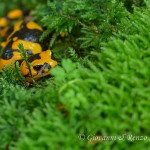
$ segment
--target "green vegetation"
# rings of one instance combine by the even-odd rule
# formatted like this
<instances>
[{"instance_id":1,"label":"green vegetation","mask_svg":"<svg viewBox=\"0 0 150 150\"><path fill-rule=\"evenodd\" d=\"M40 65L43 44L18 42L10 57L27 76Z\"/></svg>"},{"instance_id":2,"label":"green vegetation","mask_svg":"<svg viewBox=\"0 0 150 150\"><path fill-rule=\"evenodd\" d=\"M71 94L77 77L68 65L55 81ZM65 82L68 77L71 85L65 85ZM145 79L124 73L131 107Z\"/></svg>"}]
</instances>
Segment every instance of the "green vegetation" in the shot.
<instances>
[{"instance_id":1,"label":"green vegetation","mask_svg":"<svg viewBox=\"0 0 150 150\"><path fill-rule=\"evenodd\" d=\"M150 2L147 0L143 1L137 0L124 0L120 2L120 0L87 0L83 1L77 0L65 0L61 2L57 0L45 2L41 1L31 0L30 7L27 0L21 2L16 0L12 0L12 5L7 8L9 1L5 0L5 2L0 2L0 8L5 7L9 10L23 5L25 9L30 9L34 20L43 26L45 31L40 40L42 40L48 37L49 45L53 52L53 56L59 61L59 65L51 71L52 77L47 77L39 81L31 87L24 87L24 79L19 73L19 69L18 64L15 70L6 68L1 72L0 83L0 102L1 106L0 113L0 149L4 149L8 146L10 150L51 150L60 149L65 150L76 149L96 149L100 150L141 149L150 149L149 139L150 131L149 127L150 123L150 116L149 112L150 100L150 42ZM117 136L117 140L110 140L106 141L98 140L94 140L97 136ZM63 39L60 35L63 32L67 33ZM124 136L124 140L119 140L119 136ZM80 136L84 138L83 133L86 139L81 141ZM140 137L133 140L133 136L140 136ZM92 138L93 141L89 142L88 138Z\"/></svg>"}]
</instances>

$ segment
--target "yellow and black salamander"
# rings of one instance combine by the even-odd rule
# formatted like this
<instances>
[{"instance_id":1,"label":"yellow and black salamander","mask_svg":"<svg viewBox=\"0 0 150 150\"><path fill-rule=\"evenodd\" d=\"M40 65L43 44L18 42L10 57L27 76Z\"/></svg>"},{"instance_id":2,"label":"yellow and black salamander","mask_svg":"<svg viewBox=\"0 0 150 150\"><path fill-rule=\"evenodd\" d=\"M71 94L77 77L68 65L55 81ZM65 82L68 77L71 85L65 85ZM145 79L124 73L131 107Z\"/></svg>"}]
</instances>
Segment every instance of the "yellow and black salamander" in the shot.
<instances>
[{"instance_id":1,"label":"yellow and black salamander","mask_svg":"<svg viewBox=\"0 0 150 150\"><path fill-rule=\"evenodd\" d=\"M33 79L38 79L44 76L46 76L50 73L50 69L56 66L57 65L57 61L53 60L51 54L52 56L51 50L48 49L47 43L44 42L40 42L39 39L43 32L43 29L36 23L32 21L28 21L20 20L16 22L15 22L13 26L9 26L9 24L11 20L20 18L24 16L24 12L19 9L17 9L9 12L6 17L1 18L0 21L0 36L1 36L3 40L1 43L1 49L0 66L0 70L4 69L5 65L9 66L15 61L19 61L20 66L20 70L22 74L26 79L26 80L30 82L31 81L30 77L32 76ZM19 44L22 44L26 52L26 55L28 59L26 63L26 61L22 59L21 52L19 48L18 47ZM30 68L28 67L27 62L30 63L29 64Z\"/></svg>"}]
</instances>

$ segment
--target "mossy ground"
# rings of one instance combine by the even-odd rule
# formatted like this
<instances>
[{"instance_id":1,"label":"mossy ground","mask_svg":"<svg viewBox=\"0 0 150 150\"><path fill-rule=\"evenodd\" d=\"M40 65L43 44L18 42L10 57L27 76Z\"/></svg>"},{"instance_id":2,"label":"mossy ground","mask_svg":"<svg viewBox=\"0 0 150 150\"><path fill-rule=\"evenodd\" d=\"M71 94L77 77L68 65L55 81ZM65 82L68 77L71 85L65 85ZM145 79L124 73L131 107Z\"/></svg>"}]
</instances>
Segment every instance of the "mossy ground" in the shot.
<instances>
[{"instance_id":1,"label":"mossy ground","mask_svg":"<svg viewBox=\"0 0 150 150\"><path fill-rule=\"evenodd\" d=\"M149 103L150 97L150 47L150 5L149 1L122 1L116 0L112 1L94 0L91 2L87 0L83 2L79 0L65 0L62 4L58 1L44 2L31 0L30 7L27 0L21 3L15 0L11 1L12 5L8 7L8 0L4 2L0 2L1 9L7 8L7 11L13 8L22 7L32 10L33 18L46 29L42 39L46 37L51 32L53 33L50 39L50 47L53 51L53 55L58 59L60 65L51 71L51 77L47 77L39 81L34 85L30 87L25 87L24 80L20 75L18 71L19 67L14 70L5 69L1 74L0 83L0 102L1 106L0 113L0 149L4 149L8 146L10 150L28 150L79 149L112 149L116 150L125 149L149 149L150 145L149 137L150 133L149 127L150 123ZM68 34L61 43L57 42L60 33L65 30ZM116 139L110 140L105 137L116 136Z\"/></svg>"}]
</instances>

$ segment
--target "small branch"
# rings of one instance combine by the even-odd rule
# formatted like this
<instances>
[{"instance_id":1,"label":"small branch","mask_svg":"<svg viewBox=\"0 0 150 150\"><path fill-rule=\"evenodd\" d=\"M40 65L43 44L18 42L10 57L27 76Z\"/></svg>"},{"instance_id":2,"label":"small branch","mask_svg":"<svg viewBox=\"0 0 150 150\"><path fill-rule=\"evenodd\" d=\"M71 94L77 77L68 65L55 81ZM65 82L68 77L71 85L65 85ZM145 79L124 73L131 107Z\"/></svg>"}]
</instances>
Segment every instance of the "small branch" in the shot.
<instances>
[{"instance_id":1,"label":"small branch","mask_svg":"<svg viewBox=\"0 0 150 150\"><path fill-rule=\"evenodd\" d=\"M23 59L26 63L27 67L29 71L29 76L31 79L33 83L35 83L35 79L34 81L31 71L31 67L29 63L26 55L26 51L23 46L23 44L19 44L18 46L21 51L22 57Z\"/></svg>"}]
</instances>

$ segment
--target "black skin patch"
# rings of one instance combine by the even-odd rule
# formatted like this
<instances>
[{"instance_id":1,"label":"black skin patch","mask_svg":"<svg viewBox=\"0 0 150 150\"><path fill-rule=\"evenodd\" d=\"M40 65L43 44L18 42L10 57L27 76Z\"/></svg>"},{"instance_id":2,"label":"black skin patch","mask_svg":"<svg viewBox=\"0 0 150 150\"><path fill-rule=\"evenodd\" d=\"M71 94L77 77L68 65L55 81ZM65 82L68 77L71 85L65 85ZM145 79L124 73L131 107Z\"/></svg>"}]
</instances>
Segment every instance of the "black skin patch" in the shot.
<instances>
[{"instance_id":1,"label":"black skin patch","mask_svg":"<svg viewBox=\"0 0 150 150\"><path fill-rule=\"evenodd\" d=\"M49 45L48 43L49 43L49 38L47 38L48 40L44 39L41 43L39 40L39 39L43 32L40 30L36 29L32 29L32 30L27 28L26 25L28 23L23 22L21 25L21 29L20 30L15 32L12 36L11 38L18 37L18 39L20 39L26 41L38 43L41 45L43 51L47 50Z\"/></svg>"},{"instance_id":2,"label":"black skin patch","mask_svg":"<svg viewBox=\"0 0 150 150\"><path fill-rule=\"evenodd\" d=\"M7 50L5 49L10 49L12 46L13 40L11 39L6 46L3 51Z\"/></svg>"},{"instance_id":3,"label":"black skin patch","mask_svg":"<svg viewBox=\"0 0 150 150\"><path fill-rule=\"evenodd\" d=\"M12 39L16 37L19 39L26 41L38 43L41 45L43 51L46 51L47 50L49 45L48 42L49 44L49 38L51 37L48 37L41 41L39 41L39 39L43 32L40 30L36 29L32 29L32 30L27 28L26 24L27 25L26 21L25 23L24 21L20 26L20 30L16 31L10 38ZM12 26L6 33L5 38L4 36L5 41L6 39L14 30L14 26Z\"/></svg>"},{"instance_id":4,"label":"black skin patch","mask_svg":"<svg viewBox=\"0 0 150 150\"><path fill-rule=\"evenodd\" d=\"M20 51L16 49L16 50L11 48L13 41L11 40L3 50L1 57L3 59L8 60L12 58L13 56L13 52L20 52Z\"/></svg>"},{"instance_id":5,"label":"black skin patch","mask_svg":"<svg viewBox=\"0 0 150 150\"><path fill-rule=\"evenodd\" d=\"M9 35L13 32L14 28L14 26L11 26L6 32L6 33L3 39L6 40Z\"/></svg>"},{"instance_id":6,"label":"black skin patch","mask_svg":"<svg viewBox=\"0 0 150 150\"><path fill-rule=\"evenodd\" d=\"M9 49L5 49L3 52L1 57L6 60L8 60L12 58L13 57L13 53L16 52L21 52L18 50L12 50L10 47Z\"/></svg>"},{"instance_id":7,"label":"black skin patch","mask_svg":"<svg viewBox=\"0 0 150 150\"><path fill-rule=\"evenodd\" d=\"M5 49L2 54L1 57L6 60L8 60L12 58L13 56L13 52L11 48L9 49Z\"/></svg>"},{"instance_id":8,"label":"black skin patch","mask_svg":"<svg viewBox=\"0 0 150 150\"><path fill-rule=\"evenodd\" d=\"M19 39L32 42L39 42L39 38L42 34L43 32L39 30L35 29L31 29L33 30L27 28L26 25L26 24L27 23L23 22L20 27L20 30L15 32L11 37L11 38L18 37L18 39Z\"/></svg>"},{"instance_id":9,"label":"black skin patch","mask_svg":"<svg viewBox=\"0 0 150 150\"><path fill-rule=\"evenodd\" d=\"M29 57L28 60L29 63L33 62L34 60L41 59L40 55L39 57L39 52L38 54L35 54Z\"/></svg>"},{"instance_id":10,"label":"black skin patch","mask_svg":"<svg viewBox=\"0 0 150 150\"><path fill-rule=\"evenodd\" d=\"M30 10L29 12L29 10L22 9L23 16L25 16L29 15Z\"/></svg>"},{"instance_id":11,"label":"black skin patch","mask_svg":"<svg viewBox=\"0 0 150 150\"><path fill-rule=\"evenodd\" d=\"M20 39L26 41L35 42L39 42L39 37L40 37L42 33L43 32L36 29L32 30L26 29L28 28L24 28L20 30L16 32L15 32L11 38L18 37L18 39Z\"/></svg>"}]
</instances>

